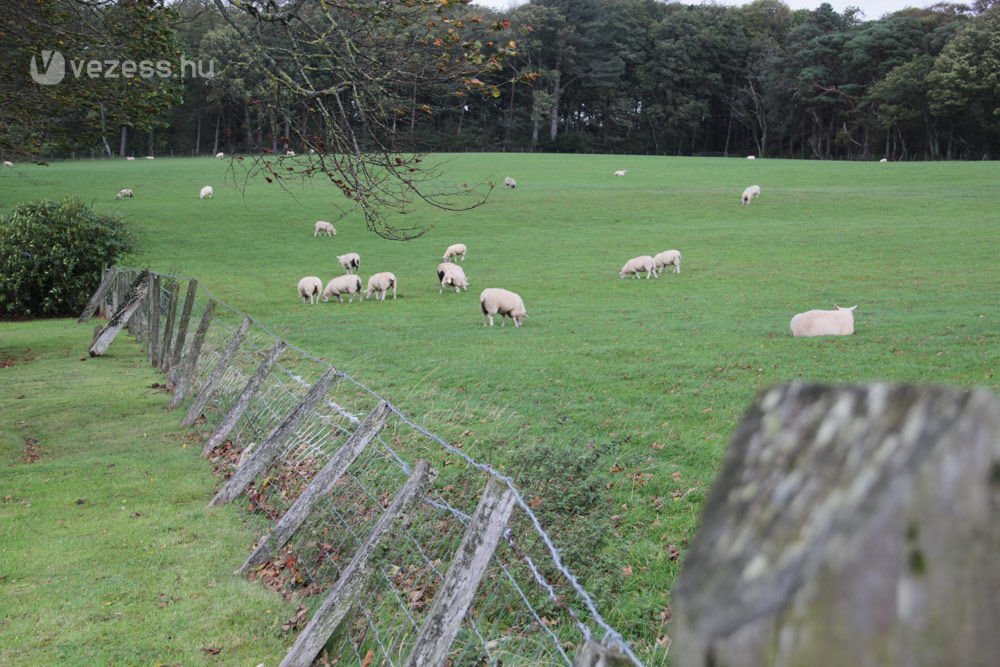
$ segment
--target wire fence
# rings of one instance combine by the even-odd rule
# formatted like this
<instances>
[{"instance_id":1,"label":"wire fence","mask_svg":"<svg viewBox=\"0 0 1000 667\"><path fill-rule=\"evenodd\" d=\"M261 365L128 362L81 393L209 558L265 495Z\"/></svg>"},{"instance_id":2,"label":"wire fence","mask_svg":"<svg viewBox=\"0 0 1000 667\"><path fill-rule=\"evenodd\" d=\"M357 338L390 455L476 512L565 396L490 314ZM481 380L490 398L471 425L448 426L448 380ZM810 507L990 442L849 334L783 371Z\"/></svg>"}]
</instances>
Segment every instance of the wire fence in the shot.
<instances>
[{"instance_id":1,"label":"wire fence","mask_svg":"<svg viewBox=\"0 0 1000 667\"><path fill-rule=\"evenodd\" d=\"M560 553L510 479L472 458L407 417L387 399L336 368L332 386L233 501L243 508L249 524L263 536L270 532L377 405L385 401L389 411L383 428L318 500L300 527L269 560L249 568L246 574L301 600L312 617L399 491L418 460L428 461L437 475L403 523L394 524L392 538L381 541L365 580L365 604L355 606L353 616L340 624L325 647L330 664L406 665L426 617L490 478L497 478L512 491L515 507L446 656L450 665L573 665L577 649L591 639L622 652L641 666L629 643L605 621L593 600L562 562ZM252 377L280 338L241 312L221 302L187 277L150 273L151 294L128 323L128 331L147 346L152 361L162 357L171 381L182 384L186 361L194 359L181 408L189 411L193 398L212 393L192 425L208 440L244 394ZM228 480L242 463L261 449L332 365L287 343L232 429L208 455L220 480ZM118 269L99 305L109 314L121 309L140 273L134 269ZM244 320L251 326L214 387L211 379L226 363L226 353ZM196 359L194 327L209 309L212 316ZM190 312L189 324L177 318L183 307ZM171 366L170 358L184 360Z\"/></svg>"}]
</instances>

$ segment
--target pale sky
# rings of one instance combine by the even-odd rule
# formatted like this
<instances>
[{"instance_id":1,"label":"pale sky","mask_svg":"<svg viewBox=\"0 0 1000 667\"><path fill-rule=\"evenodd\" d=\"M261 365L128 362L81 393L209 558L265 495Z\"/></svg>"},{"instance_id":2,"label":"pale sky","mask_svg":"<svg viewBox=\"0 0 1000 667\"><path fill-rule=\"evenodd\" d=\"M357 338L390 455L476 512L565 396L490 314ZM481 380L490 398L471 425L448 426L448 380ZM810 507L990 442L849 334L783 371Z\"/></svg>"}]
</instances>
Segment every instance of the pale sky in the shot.
<instances>
[{"instance_id":1,"label":"pale sky","mask_svg":"<svg viewBox=\"0 0 1000 667\"><path fill-rule=\"evenodd\" d=\"M837 12L841 13L849 6L859 7L864 14L864 18L868 20L875 20L886 14L908 7L924 7L934 4L937 0L826 0ZM474 4L496 9L504 9L524 4L528 0L473 0ZM792 9L815 9L825 0L784 0L784 3ZM719 4L743 5L748 3L740 0L719 0ZM682 0L683 4L700 4L694 0Z\"/></svg>"}]
</instances>

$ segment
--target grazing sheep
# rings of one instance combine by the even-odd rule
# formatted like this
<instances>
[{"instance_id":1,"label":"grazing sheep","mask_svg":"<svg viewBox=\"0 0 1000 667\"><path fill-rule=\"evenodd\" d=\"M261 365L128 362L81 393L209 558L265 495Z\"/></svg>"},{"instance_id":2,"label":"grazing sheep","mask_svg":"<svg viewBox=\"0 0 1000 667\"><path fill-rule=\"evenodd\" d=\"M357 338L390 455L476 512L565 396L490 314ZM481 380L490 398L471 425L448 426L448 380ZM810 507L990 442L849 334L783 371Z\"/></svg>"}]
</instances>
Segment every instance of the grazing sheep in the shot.
<instances>
[{"instance_id":1,"label":"grazing sheep","mask_svg":"<svg viewBox=\"0 0 1000 667\"><path fill-rule=\"evenodd\" d=\"M483 316L483 325L487 326L487 319L490 327L494 325L494 314L512 318L516 327L520 327L524 318L528 317L522 298L518 294L502 288L487 288L480 294L480 303ZM502 325L506 324L504 319Z\"/></svg>"},{"instance_id":2,"label":"grazing sheep","mask_svg":"<svg viewBox=\"0 0 1000 667\"><path fill-rule=\"evenodd\" d=\"M753 198L753 196L749 189L742 191L741 198L741 205L749 205Z\"/></svg>"},{"instance_id":3,"label":"grazing sheep","mask_svg":"<svg viewBox=\"0 0 1000 667\"><path fill-rule=\"evenodd\" d=\"M393 299L396 299L397 280L395 275L390 272L381 272L372 275L368 280L365 298L370 299L373 293L382 300L384 301L388 290L391 288L393 293Z\"/></svg>"},{"instance_id":4,"label":"grazing sheep","mask_svg":"<svg viewBox=\"0 0 1000 667\"><path fill-rule=\"evenodd\" d=\"M126 199L133 199L134 194L132 189L125 188L118 191L115 198L121 200Z\"/></svg>"},{"instance_id":5,"label":"grazing sheep","mask_svg":"<svg viewBox=\"0 0 1000 667\"><path fill-rule=\"evenodd\" d=\"M133 156L129 156L125 158L127 159L125 160L130 161L134 161L135 159L135 157Z\"/></svg>"},{"instance_id":6,"label":"grazing sheep","mask_svg":"<svg viewBox=\"0 0 1000 667\"><path fill-rule=\"evenodd\" d=\"M504 180L504 184L505 188L510 189L516 189L516 182L514 178L507 176Z\"/></svg>"},{"instance_id":7,"label":"grazing sheep","mask_svg":"<svg viewBox=\"0 0 1000 667\"><path fill-rule=\"evenodd\" d=\"M755 155L749 155L745 158L748 160L754 160L756 159Z\"/></svg>"},{"instance_id":8,"label":"grazing sheep","mask_svg":"<svg viewBox=\"0 0 1000 667\"><path fill-rule=\"evenodd\" d=\"M442 258L444 261L449 261L456 257L461 256L461 261L464 261L467 251L467 245L459 243L448 246Z\"/></svg>"},{"instance_id":9,"label":"grazing sheep","mask_svg":"<svg viewBox=\"0 0 1000 667\"><path fill-rule=\"evenodd\" d=\"M681 259L681 252L675 249L671 249L657 254L653 257L654 267L657 272L661 272L665 268L671 265L675 267L675 273L680 273Z\"/></svg>"},{"instance_id":10,"label":"grazing sheep","mask_svg":"<svg viewBox=\"0 0 1000 667\"><path fill-rule=\"evenodd\" d=\"M883 158L878 161L881 163L886 163L888 162L887 158Z\"/></svg>"},{"instance_id":11,"label":"grazing sheep","mask_svg":"<svg viewBox=\"0 0 1000 667\"><path fill-rule=\"evenodd\" d=\"M835 310L812 310L797 314L791 319L790 326L793 337L806 337L832 335L852 335L854 331L854 317L853 313L857 306L843 308L835 305Z\"/></svg>"},{"instance_id":12,"label":"grazing sheep","mask_svg":"<svg viewBox=\"0 0 1000 667\"><path fill-rule=\"evenodd\" d=\"M623 170L618 170L614 172L614 176L620 177L624 177L627 173L628 169L621 169Z\"/></svg>"},{"instance_id":13,"label":"grazing sheep","mask_svg":"<svg viewBox=\"0 0 1000 667\"><path fill-rule=\"evenodd\" d=\"M295 151L291 150L286 150L285 155L288 156L294 157L296 155Z\"/></svg>"},{"instance_id":14,"label":"grazing sheep","mask_svg":"<svg viewBox=\"0 0 1000 667\"><path fill-rule=\"evenodd\" d=\"M206 184L200 191L200 199L210 199L214 197L214 190L212 186Z\"/></svg>"},{"instance_id":15,"label":"grazing sheep","mask_svg":"<svg viewBox=\"0 0 1000 667\"><path fill-rule=\"evenodd\" d=\"M336 235L336 230L331 223L324 221L316 221L314 224L314 237L318 236L320 233L324 233L328 236Z\"/></svg>"},{"instance_id":16,"label":"grazing sheep","mask_svg":"<svg viewBox=\"0 0 1000 667\"><path fill-rule=\"evenodd\" d=\"M153 160L156 158L153 156L149 155L144 157L146 158L145 159L149 160Z\"/></svg>"},{"instance_id":17,"label":"grazing sheep","mask_svg":"<svg viewBox=\"0 0 1000 667\"><path fill-rule=\"evenodd\" d=\"M323 288L322 282L320 278L315 276L302 277L298 284L298 293L303 299L305 303L310 303L315 304L319 302L320 295Z\"/></svg>"},{"instance_id":18,"label":"grazing sheep","mask_svg":"<svg viewBox=\"0 0 1000 667\"><path fill-rule=\"evenodd\" d=\"M348 274L336 277L329 281L323 292L323 301L327 302L331 296L336 296L338 301L342 303L341 294L350 294L350 302L353 302L356 293L361 303L362 298L361 294L362 286L362 282L360 276L353 274Z\"/></svg>"},{"instance_id":19,"label":"grazing sheep","mask_svg":"<svg viewBox=\"0 0 1000 667\"><path fill-rule=\"evenodd\" d=\"M351 252L336 257L338 261L348 274L355 273L359 270L361 261L359 253Z\"/></svg>"},{"instance_id":20,"label":"grazing sheep","mask_svg":"<svg viewBox=\"0 0 1000 667\"><path fill-rule=\"evenodd\" d=\"M631 259L625 264L620 272L620 278L625 278L626 275L632 275L637 279L640 272L646 272L646 278L654 277L658 277L653 257L647 255L645 256L639 256Z\"/></svg>"},{"instance_id":21,"label":"grazing sheep","mask_svg":"<svg viewBox=\"0 0 1000 667\"><path fill-rule=\"evenodd\" d=\"M224 152L219 152L214 156L219 159L223 159L225 156Z\"/></svg>"},{"instance_id":22,"label":"grazing sheep","mask_svg":"<svg viewBox=\"0 0 1000 667\"><path fill-rule=\"evenodd\" d=\"M450 263L442 263L438 265L437 273L440 281L441 288L438 293L443 293L444 288L449 286L454 287L456 292L463 290L467 291L469 283L466 275L459 265Z\"/></svg>"},{"instance_id":23,"label":"grazing sheep","mask_svg":"<svg viewBox=\"0 0 1000 667\"><path fill-rule=\"evenodd\" d=\"M760 196L761 192L761 187L758 185L752 185L747 187L745 191L750 193L753 198Z\"/></svg>"},{"instance_id":24,"label":"grazing sheep","mask_svg":"<svg viewBox=\"0 0 1000 667\"><path fill-rule=\"evenodd\" d=\"M3 166L9 168L13 168L14 164L10 161L4 161L3 164Z\"/></svg>"}]
</instances>

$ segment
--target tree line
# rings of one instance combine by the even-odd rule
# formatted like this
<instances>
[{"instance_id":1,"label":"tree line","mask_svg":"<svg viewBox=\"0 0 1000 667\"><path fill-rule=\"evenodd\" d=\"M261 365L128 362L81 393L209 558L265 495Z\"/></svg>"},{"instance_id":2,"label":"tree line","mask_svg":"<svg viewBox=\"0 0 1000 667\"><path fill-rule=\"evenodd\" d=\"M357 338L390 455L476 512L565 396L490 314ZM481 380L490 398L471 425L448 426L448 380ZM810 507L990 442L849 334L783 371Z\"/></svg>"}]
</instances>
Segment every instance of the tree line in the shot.
<instances>
[{"instance_id":1,"label":"tree line","mask_svg":"<svg viewBox=\"0 0 1000 667\"><path fill-rule=\"evenodd\" d=\"M332 150L330 127L363 130L345 138L360 151L558 151L856 159L990 159L1000 152L1000 9L991 0L906 9L871 21L852 8L840 14L825 2L813 10L792 10L779 0L758 0L743 6L689 5L648 0L537 0L501 13L453 0L228 3L221 0L127 0L81 3L70 0L18 0L0 8L28 29L0 49L15 52L0 65L0 93L12 92L14 103L0 110L1 151L43 155L206 154ZM32 26L51 30L55 24L67 44L165 58L211 62L214 75L146 81L120 79L43 88L24 82L27 56L45 44L45 34L31 36ZM51 110L43 123L37 119L39 107ZM391 17L379 8L396 7Z\"/></svg>"}]
</instances>

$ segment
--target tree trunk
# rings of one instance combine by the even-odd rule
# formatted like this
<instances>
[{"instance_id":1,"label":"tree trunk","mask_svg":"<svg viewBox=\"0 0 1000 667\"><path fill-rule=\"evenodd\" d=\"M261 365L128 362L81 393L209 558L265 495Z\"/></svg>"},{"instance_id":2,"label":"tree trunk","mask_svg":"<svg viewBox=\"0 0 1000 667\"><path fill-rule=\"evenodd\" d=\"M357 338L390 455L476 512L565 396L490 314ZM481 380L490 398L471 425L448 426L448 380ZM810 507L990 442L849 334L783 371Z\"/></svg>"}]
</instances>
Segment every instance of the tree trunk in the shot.
<instances>
[{"instance_id":1,"label":"tree trunk","mask_svg":"<svg viewBox=\"0 0 1000 667\"><path fill-rule=\"evenodd\" d=\"M123 124L120 129L120 157L126 157L127 145L127 127Z\"/></svg>"},{"instance_id":2,"label":"tree trunk","mask_svg":"<svg viewBox=\"0 0 1000 667\"><path fill-rule=\"evenodd\" d=\"M244 103L244 112L245 134L246 146L245 150L249 152L253 150L254 144L253 140L252 125L250 113L249 104Z\"/></svg>"},{"instance_id":3,"label":"tree trunk","mask_svg":"<svg viewBox=\"0 0 1000 667\"><path fill-rule=\"evenodd\" d=\"M154 156L154 130L151 128L148 133L148 139L147 156Z\"/></svg>"},{"instance_id":4,"label":"tree trunk","mask_svg":"<svg viewBox=\"0 0 1000 667\"><path fill-rule=\"evenodd\" d=\"M104 104L100 103L100 110L101 132L101 137L106 157L111 158L113 154L107 136L106 116Z\"/></svg>"},{"instance_id":5,"label":"tree trunk","mask_svg":"<svg viewBox=\"0 0 1000 667\"><path fill-rule=\"evenodd\" d=\"M550 128L549 126L550 141L554 144L557 138L558 130L560 97L562 91L560 85L561 73L558 69L561 64L561 58L556 62L555 76L555 80L553 88L553 93L552 106L550 114Z\"/></svg>"},{"instance_id":6,"label":"tree trunk","mask_svg":"<svg viewBox=\"0 0 1000 667\"><path fill-rule=\"evenodd\" d=\"M196 128L195 155L201 155L201 145L202 123L202 114L199 112L197 115Z\"/></svg>"},{"instance_id":7,"label":"tree trunk","mask_svg":"<svg viewBox=\"0 0 1000 667\"><path fill-rule=\"evenodd\" d=\"M220 144L220 137L221 121L222 115L221 109L217 116L214 135L214 139L212 153L213 155L218 153Z\"/></svg>"}]
</instances>

